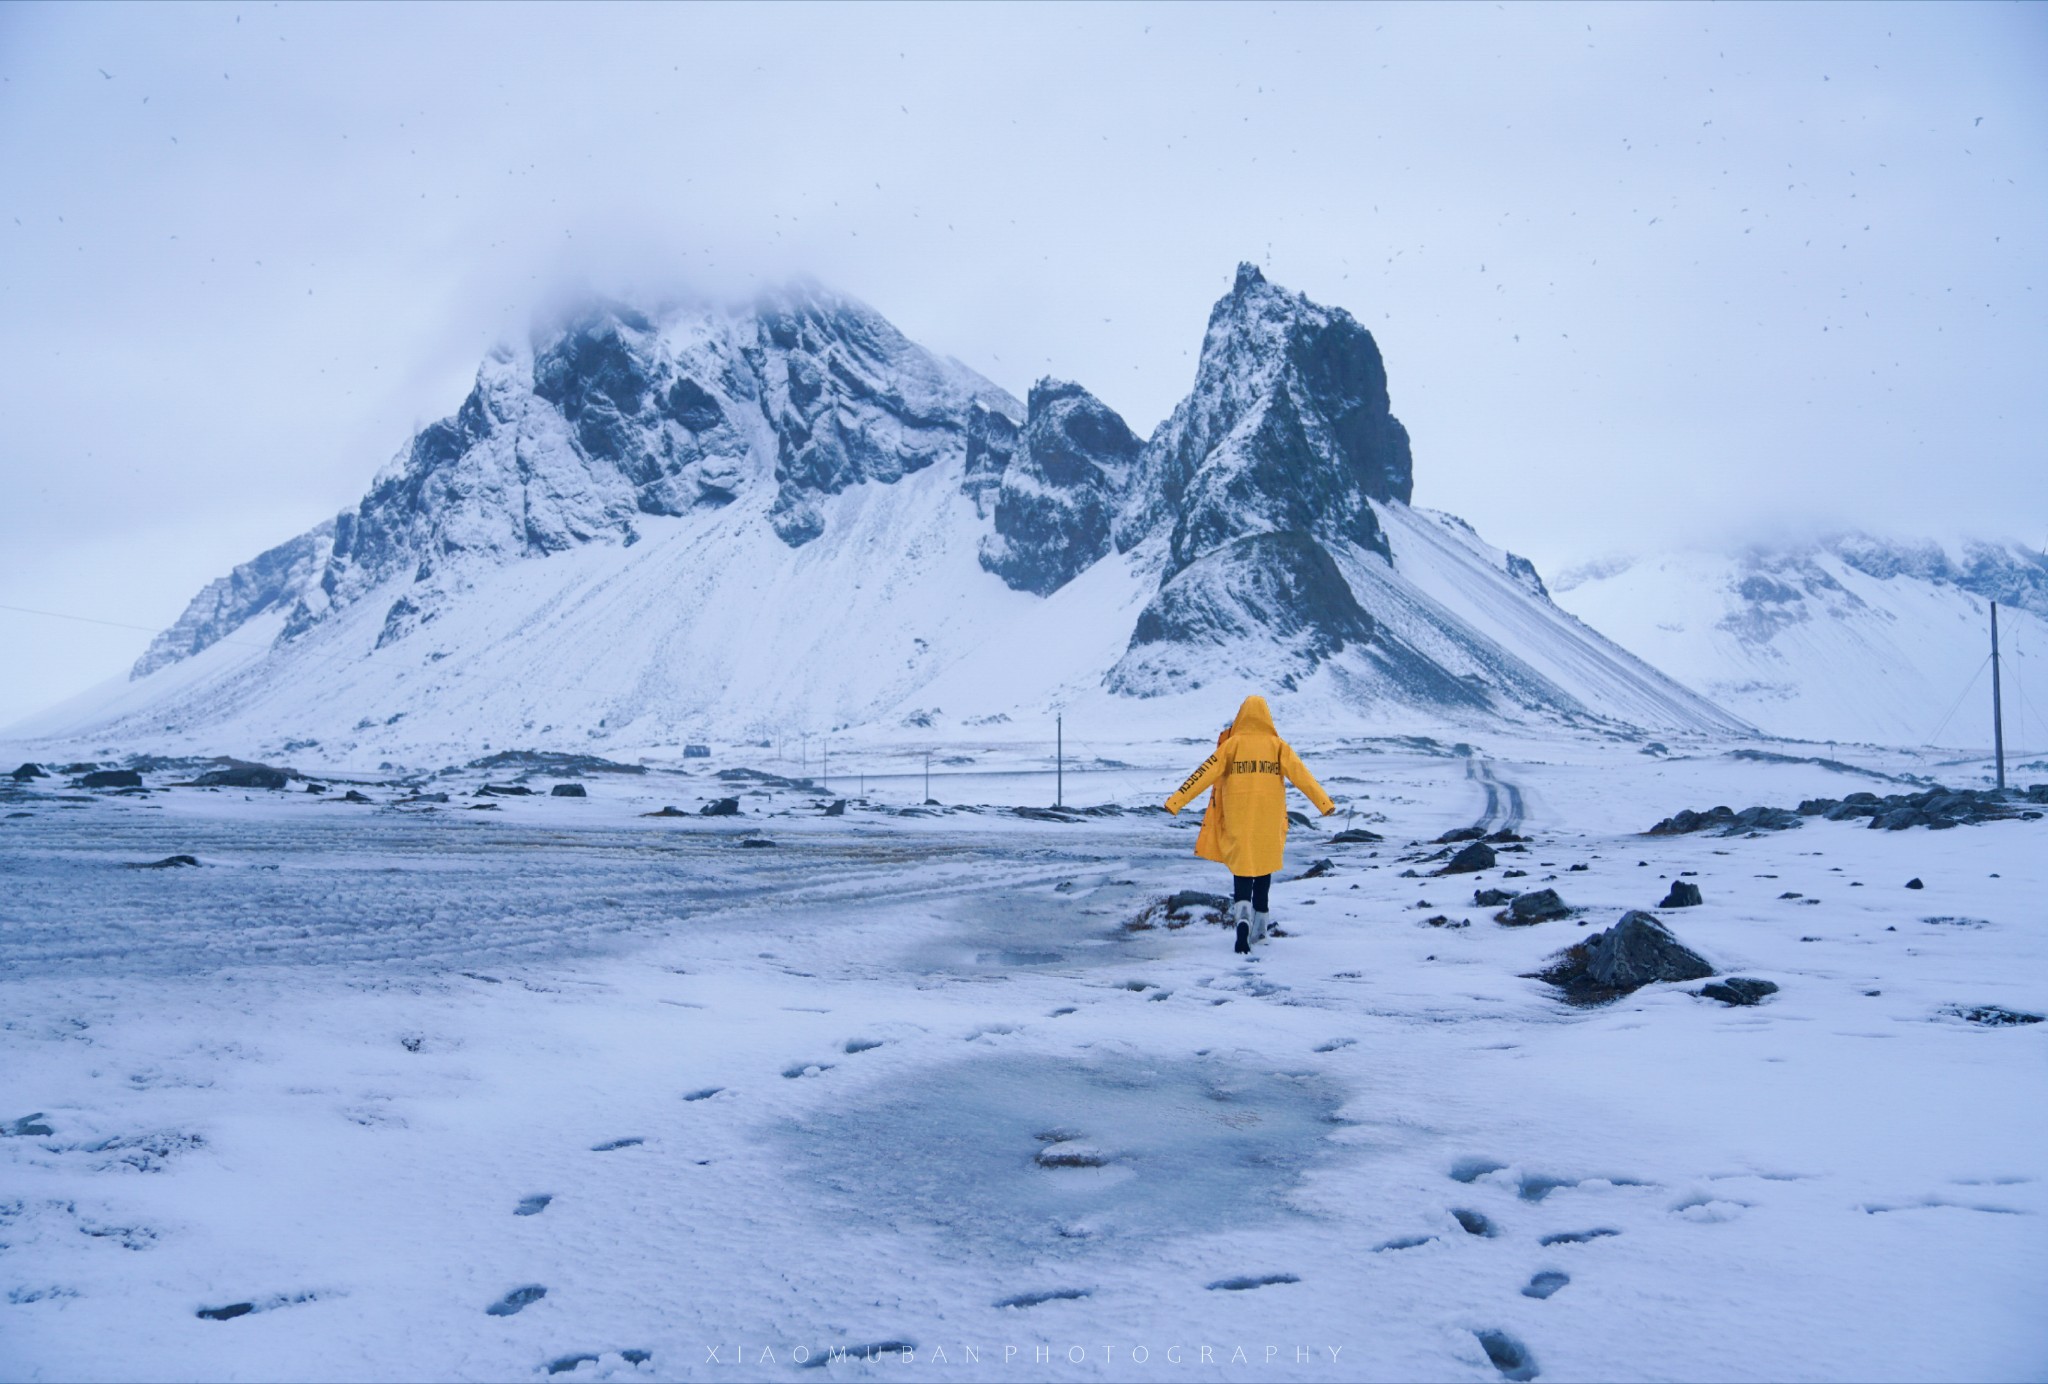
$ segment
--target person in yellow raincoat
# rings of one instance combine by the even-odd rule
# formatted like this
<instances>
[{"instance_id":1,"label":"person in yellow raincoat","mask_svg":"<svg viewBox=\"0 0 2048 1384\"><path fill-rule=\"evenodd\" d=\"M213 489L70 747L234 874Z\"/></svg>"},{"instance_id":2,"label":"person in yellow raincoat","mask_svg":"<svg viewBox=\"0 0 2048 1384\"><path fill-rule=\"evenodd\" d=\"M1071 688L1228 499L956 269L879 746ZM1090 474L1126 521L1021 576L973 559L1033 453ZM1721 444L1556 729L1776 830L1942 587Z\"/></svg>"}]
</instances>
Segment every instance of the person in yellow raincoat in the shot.
<instances>
[{"instance_id":1,"label":"person in yellow raincoat","mask_svg":"<svg viewBox=\"0 0 2048 1384\"><path fill-rule=\"evenodd\" d=\"M1272 874L1282 867L1287 833L1286 784L1292 781L1326 816L1335 810L1335 804L1284 739L1278 736L1265 698L1255 695L1245 698L1232 725L1220 735L1217 750L1166 800L1165 808L1176 815L1203 790L1213 788L1194 850L1197 855L1227 865L1234 877L1232 916L1236 952L1249 953L1251 941L1264 940L1269 920L1269 893Z\"/></svg>"}]
</instances>

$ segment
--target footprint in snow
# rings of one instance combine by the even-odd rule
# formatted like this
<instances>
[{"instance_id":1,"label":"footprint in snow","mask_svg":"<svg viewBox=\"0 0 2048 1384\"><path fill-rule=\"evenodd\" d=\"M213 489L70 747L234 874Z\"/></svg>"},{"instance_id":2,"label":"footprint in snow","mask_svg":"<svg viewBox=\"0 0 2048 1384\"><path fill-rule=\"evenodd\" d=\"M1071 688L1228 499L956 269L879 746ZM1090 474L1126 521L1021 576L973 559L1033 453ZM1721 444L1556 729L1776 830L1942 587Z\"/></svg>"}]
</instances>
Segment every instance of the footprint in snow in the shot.
<instances>
[{"instance_id":1,"label":"footprint in snow","mask_svg":"<svg viewBox=\"0 0 2048 1384\"><path fill-rule=\"evenodd\" d=\"M644 1138L637 1136L630 1136L605 1142L592 1146L591 1151L598 1152L612 1151L640 1145L644 1143Z\"/></svg>"},{"instance_id":2,"label":"footprint in snow","mask_svg":"<svg viewBox=\"0 0 2048 1384\"><path fill-rule=\"evenodd\" d=\"M997 1308L1023 1309L1055 1301L1086 1299L1091 1296L1090 1290L1076 1289L1056 1289L1042 1292L1020 1294L999 1300L992 1305Z\"/></svg>"},{"instance_id":3,"label":"footprint in snow","mask_svg":"<svg viewBox=\"0 0 2048 1384\"><path fill-rule=\"evenodd\" d=\"M549 1362L545 1368L550 1376L576 1371L583 1364L602 1364L602 1358L599 1354L584 1352L561 1356ZM652 1360L652 1352L644 1349L624 1349L615 1353L627 1364L637 1366Z\"/></svg>"},{"instance_id":4,"label":"footprint in snow","mask_svg":"<svg viewBox=\"0 0 2048 1384\"><path fill-rule=\"evenodd\" d=\"M1543 1271L1535 1274L1527 1285L1520 1290L1523 1295L1535 1299L1546 1299L1570 1282L1569 1276L1559 1271Z\"/></svg>"},{"instance_id":5,"label":"footprint in snow","mask_svg":"<svg viewBox=\"0 0 2048 1384\"><path fill-rule=\"evenodd\" d=\"M1453 1208L1450 1213L1467 1234L1485 1238L1498 1237L1499 1229L1489 1218L1477 1211L1463 1208Z\"/></svg>"},{"instance_id":6,"label":"footprint in snow","mask_svg":"<svg viewBox=\"0 0 2048 1384\"><path fill-rule=\"evenodd\" d=\"M1356 1039L1345 1037L1331 1039L1315 1047L1313 1051L1317 1053L1331 1053L1355 1045Z\"/></svg>"},{"instance_id":7,"label":"footprint in snow","mask_svg":"<svg viewBox=\"0 0 2048 1384\"><path fill-rule=\"evenodd\" d=\"M1211 1291L1246 1291L1271 1286L1297 1283L1301 1280L1290 1272L1250 1277L1237 1277L1220 1280L1205 1285Z\"/></svg>"},{"instance_id":8,"label":"footprint in snow","mask_svg":"<svg viewBox=\"0 0 2048 1384\"><path fill-rule=\"evenodd\" d=\"M1398 1238L1385 1242L1374 1247L1373 1252L1380 1253L1396 1251L1420 1247L1435 1242L1435 1236L1412 1236Z\"/></svg>"},{"instance_id":9,"label":"footprint in snow","mask_svg":"<svg viewBox=\"0 0 2048 1384\"><path fill-rule=\"evenodd\" d=\"M817 1076L832 1069L832 1064L815 1063L807 1064L793 1064L780 1073L784 1079L795 1079L811 1076Z\"/></svg>"},{"instance_id":10,"label":"footprint in snow","mask_svg":"<svg viewBox=\"0 0 2048 1384\"><path fill-rule=\"evenodd\" d=\"M846 1054L851 1055L873 1050L884 1045L884 1041L877 1039L855 1038L846 1041L843 1046L843 1050Z\"/></svg>"},{"instance_id":11,"label":"footprint in snow","mask_svg":"<svg viewBox=\"0 0 2048 1384\"><path fill-rule=\"evenodd\" d=\"M1448 1174L1453 1181L1465 1184L1471 1184L1481 1177L1504 1169L1505 1165L1489 1159L1479 1158L1465 1158L1455 1162Z\"/></svg>"},{"instance_id":12,"label":"footprint in snow","mask_svg":"<svg viewBox=\"0 0 2048 1384\"><path fill-rule=\"evenodd\" d=\"M726 1088L713 1086L700 1089L683 1095L682 1100L690 1102L705 1100L722 1092Z\"/></svg>"},{"instance_id":13,"label":"footprint in snow","mask_svg":"<svg viewBox=\"0 0 2048 1384\"><path fill-rule=\"evenodd\" d=\"M523 1198L515 1208L514 1214L518 1216L533 1216L546 1209L553 1199L551 1194L534 1194Z\"/></svg>"},{"instance_id":14,"label":"footprint in snow","mask_svg":"<svg viewBox=\"0 0 2048 1384\"><path fill-rule=\"evenodd\" d=\"M540 1285L527 1285L513 1290L485 1310L492 1316L508 1316L513 1315L546 1296L547 1289Z\"/></svg>"},{"instance_id":15,"label":"footprint in snow","mask_svg":"<svg viewBox=\"0 0 2048 1384\"><path fill-rule=\"evenodd\" d=\"M1492 1330L1474 1332L1489 1360L1504 1379L1521 1382L1535 1379L1539 1372L1527 1348L1515 1338L1503 1332Z\"/></svg>"},{"instance_id":16,"label":"footprint in snow","mask_svg":"<svg viewBox=\"0 0 2048 1384\"><path fill-rule=\"evenodd\" d=\"M1539 1245L1546 1247L1567 1244L1585 1243L1601 1238L1618 1236L1620 1232L1614 1229L1605 1227L1576 1232L1561 1232L1544 1236L1539 1239Z\"/></svg>"}]
</instances>

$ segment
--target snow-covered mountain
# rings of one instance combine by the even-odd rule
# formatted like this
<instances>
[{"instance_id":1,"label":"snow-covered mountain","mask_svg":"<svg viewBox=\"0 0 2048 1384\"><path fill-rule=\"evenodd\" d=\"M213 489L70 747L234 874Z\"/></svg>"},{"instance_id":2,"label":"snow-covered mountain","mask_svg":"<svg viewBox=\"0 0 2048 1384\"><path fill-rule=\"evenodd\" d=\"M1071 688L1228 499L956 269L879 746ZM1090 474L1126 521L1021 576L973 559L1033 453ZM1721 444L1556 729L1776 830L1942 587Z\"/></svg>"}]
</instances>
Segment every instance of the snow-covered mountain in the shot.
<instances>
[{"instance_id":1,"label":"snow-covered mountain","mask_svg":"<svg viewBox=\"0 0 2048 1384\"><path fill-rule=\"evenodd\" d=\"M1741 723L1554 606L1528 562L1484 544L1461 520L1409 508L1413 464L1376 342L1350 315L1272 285L1247 264L1211 314L1192 392L1146 442L1081 385L1042 379L1022 403L964 366L919 348L868 307L806 282L741 306L687 303L652 311L601 303L490 355L457 413L420 431L375 480L359 505L213 582L139 660L131 678L16 728L30 735L248 751L311 742L339 754L592 741L653 751L707 734L750 737L799 728L989 725L1085 704L1099 720L1158 720L1161 697L1231 700L1253 687L1277 693L1334 730L1527 721L1741 732Z\"/></svg>"},{"instance_id":2,"label":"snow-covered mountain","mask_svg":"<svg viewBox=\"0 0 2048 1384\"><path fill-rule=\"evenodd\" d=\"M1766 731L1815 740L1982 746L1990 742L1989 602L1999 603L2007 744L2048 747L2048 722L2033 709L2048 702L2048 556L2014 543L1899 543L1852 532L1803 543L1726 552L1695 551L1601 561L1560 574L1551 585L1559 603L1600 631Z\"/></svg>"}]
</instances>

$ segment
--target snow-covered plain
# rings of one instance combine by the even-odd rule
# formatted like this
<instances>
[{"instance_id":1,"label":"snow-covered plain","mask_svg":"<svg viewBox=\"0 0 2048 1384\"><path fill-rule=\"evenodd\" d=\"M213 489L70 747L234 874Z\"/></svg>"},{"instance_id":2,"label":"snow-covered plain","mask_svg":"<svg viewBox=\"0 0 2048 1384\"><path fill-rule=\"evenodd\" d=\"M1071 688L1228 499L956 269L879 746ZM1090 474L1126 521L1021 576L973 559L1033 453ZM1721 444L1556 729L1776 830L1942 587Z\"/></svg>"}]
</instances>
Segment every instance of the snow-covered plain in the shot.
<instances>
[{"instance_id":1,"label":"snow-covered plain","mask_svg":"<svg viewBox=\"0 0 2048 1384\"><path fill-rule=\"evenodd\" d=\"M1228 883L1191 853L1196 822L1147 812L1203 754L1199 742L1098 745L1065 799L1127 811L1053 822L986 805L1051 801L1037 755L968 745L934 776L932 815L897 815L925 795L920 760L835 752L833 794L867 788L838 818L799 788L744 791L740 817L693 815L736 787L703 767L584 778L589 798L475 798L472 770L426 783L449 802L398 807L399 788L362 784L365 797L171 788L123 798L43 784L0 802L0 1130L0 1306L0 1376L24 1379L642 1378L1211 1379L2039 1379L2048 1368L2046 1025L1981 1027L1948 1008L2048 1009L2048 821L1892 833L1821 821L1762 838L1637 836L1676 809L1901 790L1873 775L1913 773L1976 787L1984 766L1870 755L1856 769L1731 759L1722 744L1673 740L1669 759L1612 740L1499 738L1476 747L1299 737L1341 812L1295 835L1274 908L1284 933L1245 962L1211 923L1169 927L1150 906L1168 892ZM1579 1010L1525 973L1628 907L1651 908L1689 870L1706 903L1659 916L1721 970L1781 985L1759 1008L1729 1008L1672 984ZM1430 837L1518 812L1530 846L1482 875L1430 878ZM1471 900L1512 865L1583 910L1577 918L1507 929ZM1344 824L1384 832L1383 845L1329 843ZM131 869L179 853L199 866Z\"/></svg>"}]
</instances>

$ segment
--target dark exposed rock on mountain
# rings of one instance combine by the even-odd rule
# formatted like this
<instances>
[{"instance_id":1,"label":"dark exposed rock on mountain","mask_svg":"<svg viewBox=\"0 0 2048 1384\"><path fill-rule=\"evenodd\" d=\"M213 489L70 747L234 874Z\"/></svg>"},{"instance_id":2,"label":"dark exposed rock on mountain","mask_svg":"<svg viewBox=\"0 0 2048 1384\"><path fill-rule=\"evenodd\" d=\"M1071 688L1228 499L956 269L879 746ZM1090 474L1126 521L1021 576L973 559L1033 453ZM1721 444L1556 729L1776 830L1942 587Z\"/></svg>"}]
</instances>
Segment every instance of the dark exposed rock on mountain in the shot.
<instances>
[{"instance_id":1,"label":"dark exposed rock on mountain","mask_svg":"<svg viewBox=\"0 0 2048 1384\"><path fill-rule=\"evenodd\" d=\"M1193 390L1149 443L1117 526L1117 545L1125 550L1164 530L1169 533L1170 571L1177 571L1238 536L1267 531L1294 531L1350 541L1385 553L1386 545L1368 500L1408 502L1412 491L1412 464L1407 433L1391 413L1385 368L1371 334L1342 309L1327 309L1267 282L1255 266L1241 264L1232 290L1211 312Z\"/></svg>"},{"instance_id":2,"label":"dark exposed rock on mountain","mask_svg":"<svg viewBox=\"0 0 2048 1384\"><path fill-rule=\"evenodd\" d=\"M1580 1004L1599 1003L1653 983L1703 979L1713 974L1713 966L1682 944L1653 915L1631 910L1615 926L1587 938L1563 952L1550 967L1535 976L1561 988L1569 1002Z\"/></svg>"},{"instance_id":3,"label":"dark exposed rock on mountain","mask_svg":"<svg viewBox=\"0 0 2048 1384\"><path fill-rule=\"evenodd\" d=\"M1216 649L1255 643L1263 646L1259 656L1279 687L1290 688L1328 656L1354 642L1370 642L1375 627L1326 550L1306 533L1278 532L1241 537L1174 575L1139 615L1126 656L1110 671L1110 689L1141 697L1201 687L1211 677L1208 660Z\"/></svg>"},{"instance_id":4,"label":"dark exposed rock on mountain","mask_svg":"<svg viewBox=\"0 0 2048 1384\"><path fill-rule=\"evenodd\" d=\"M337 521L329 520L233 569L228 576L212 581L195 597L174 625L156 636L129 673L135 679L204 650L254 618L275 610L289 612L300 599L302 590L318 581L332 551Z\"/></svg>"},{"instance_id":5,"label":"dark exposed rock on mountain","mask_svg":"<svg viewBox=\"0 0 2048 1384\"><path fill-rule=\"evenodd\" d=\"M1079 385L1043 378L1030 391L1025 424L993 496L993 533L981 544L980 563L1015 589L1047 595L1110 552L1112 518L1142 444L1118 416Z\"/></svg>"}]
</instances>

